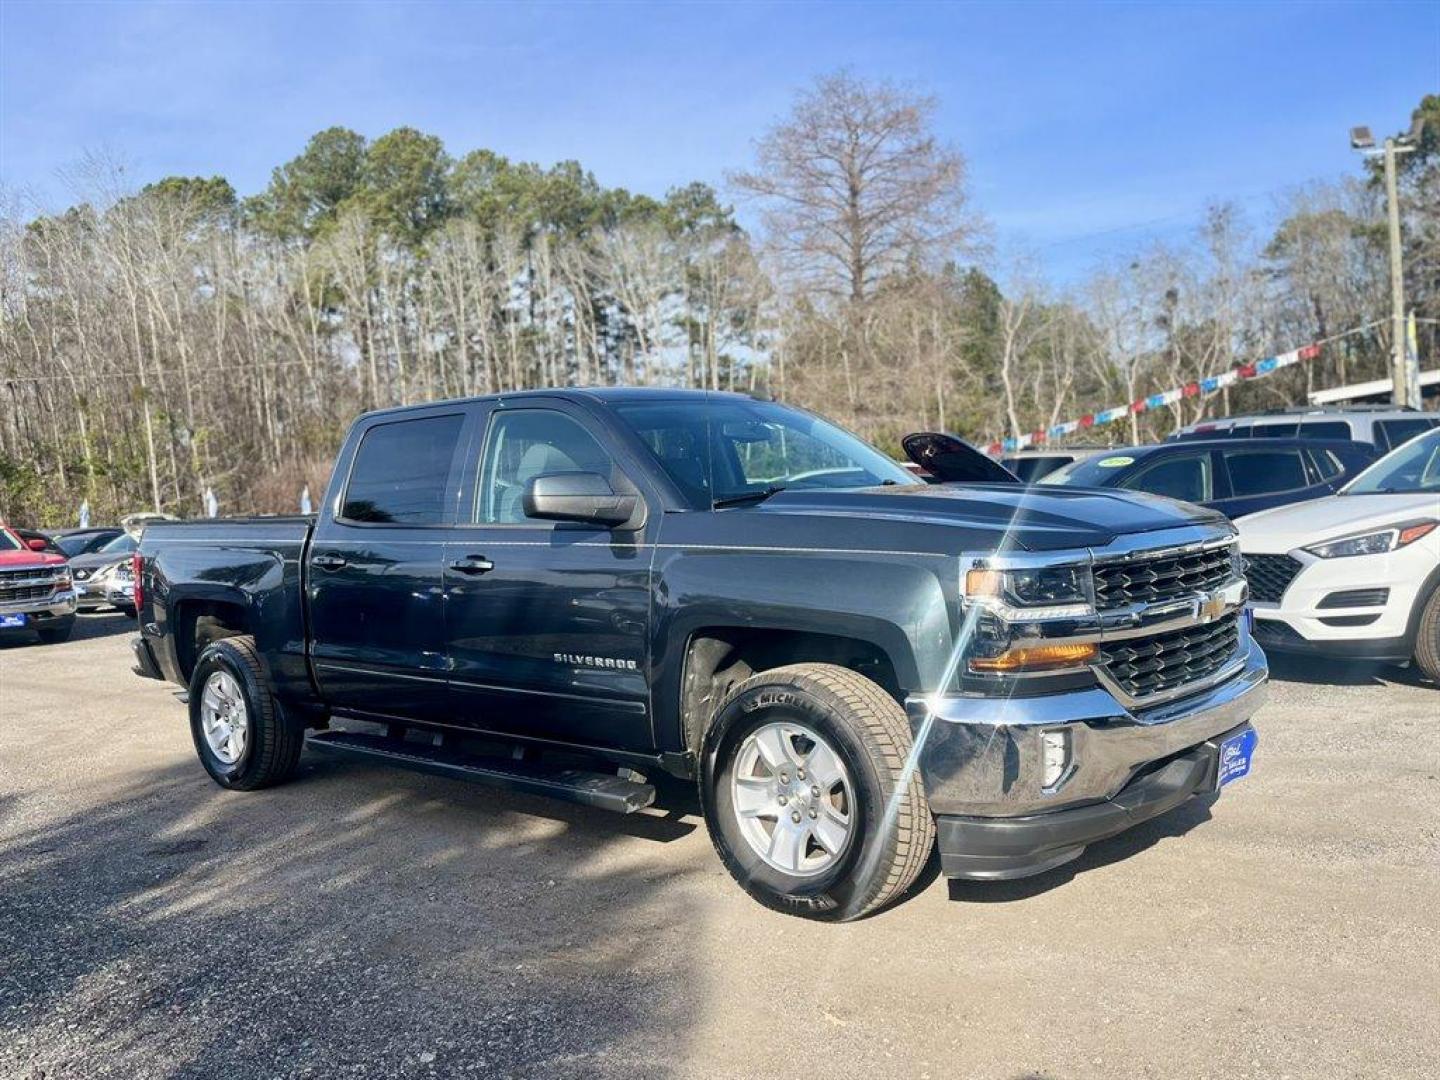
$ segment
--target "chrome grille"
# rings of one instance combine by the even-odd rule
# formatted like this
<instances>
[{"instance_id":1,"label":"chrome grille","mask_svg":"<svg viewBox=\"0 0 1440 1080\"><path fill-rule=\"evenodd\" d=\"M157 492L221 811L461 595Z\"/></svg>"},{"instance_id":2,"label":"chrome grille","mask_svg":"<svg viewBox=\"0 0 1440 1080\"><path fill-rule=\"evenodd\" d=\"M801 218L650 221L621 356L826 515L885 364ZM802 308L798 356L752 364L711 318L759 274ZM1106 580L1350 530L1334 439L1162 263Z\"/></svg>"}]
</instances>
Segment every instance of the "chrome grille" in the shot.
<instances>
[{"instance_id":1,"label":"chrome grille","mask_svg":"<svg viewBox=\"0 0 1440 1080\"><path fill-rule=\"evenodd\" d=\"M1239 646L1239 614L1234 613L1215 622L1142 638L1125 639L1100 644L1101 664L1106 673L1131 699L1142 699L1186 686L1215 674L1234 658Z\"/></svg>"},{"instance_id":2,"label":"chrome grille","mask_svg":"<svg viewBox=\"0 0 1440 1080\"><path fill-rule=\"evenodd\" d=\"M1099 611L1113 610L1139 604L1151 604L1173 599L1182 599L1219 588L1234 577L1232 557L1233 544L1204 549L1136 557L1122 562L1096 563L1094 567L1096 606Z\"/></svg>"},{"instance_id":3,"label":"chrome grille","mask_svg":"<svg viewBox=\"0 0 1440 1080\"><path fill-rule=\"evenodd\" d=\"M1256 601L1270 603L1279 603L1292 580L1303 568L1303 564L1289 555L1279 554L1256 554L1245 557L1246 565L1245 574L1250 586L1251 598Z\"/></svg>"},{"instance_id":4,"label":"chrome grille","mask_svg":"<svg viewBox=\"0 0 1440 1080\"><path fill-rule=\"evenodd\" d=\"M52 585L32 586L19 586L9 587L0 585L0 604L32 600L44 599L52 593L53 589Z\"/></svg>"}]
</instances>

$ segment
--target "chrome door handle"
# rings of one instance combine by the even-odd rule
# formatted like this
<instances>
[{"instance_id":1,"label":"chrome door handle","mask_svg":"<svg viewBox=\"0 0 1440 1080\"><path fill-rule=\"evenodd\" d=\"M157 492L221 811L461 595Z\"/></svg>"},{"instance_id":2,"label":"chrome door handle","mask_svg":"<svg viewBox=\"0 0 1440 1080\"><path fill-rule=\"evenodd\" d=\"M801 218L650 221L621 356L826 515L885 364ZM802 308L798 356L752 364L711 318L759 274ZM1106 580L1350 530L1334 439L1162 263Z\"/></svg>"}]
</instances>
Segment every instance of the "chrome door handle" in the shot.
<instances>
[{"instance_id":1,"label":"chrome door handle","mask_svg":"<svg viewBox=\"0 0 1440 1080\"><path fill-rule=\"evenodd\" d=\"M449 568L459 573L477 575L486 573L494 569L494 563L485 557L471 555L449 562Z\"/></svg>"},{"instance_id":2,"label":"chrome door handle","mask_svg":"<svg viewBox=\"0 0 1440 1080\"><path fill-rule=\"evenodd\" d=\"M337 570L347 565L348 560L339 555L327 554L322 554L311 557L311 565L322 570Z\"/></svg>"}]
</instances>

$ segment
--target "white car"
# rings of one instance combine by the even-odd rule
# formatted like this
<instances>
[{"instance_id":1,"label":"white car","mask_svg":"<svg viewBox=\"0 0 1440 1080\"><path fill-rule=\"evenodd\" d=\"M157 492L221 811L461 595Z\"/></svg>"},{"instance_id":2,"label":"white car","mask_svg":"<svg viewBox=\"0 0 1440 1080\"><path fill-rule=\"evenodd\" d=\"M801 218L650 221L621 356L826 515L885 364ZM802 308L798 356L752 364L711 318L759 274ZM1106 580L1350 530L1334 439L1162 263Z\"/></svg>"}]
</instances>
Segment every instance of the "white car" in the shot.
<instances>
[{"instance_id":1,"label":"white car","mask_svg":"<svg viewBox=\"0 0 1440 1080\"><path fill-rule=\"evenodd\" d=\"M1255 618L1255 638L1267 650L1405 663L1413 658L1429 678L1440 682L1440 428L1411 439L1373 464L1334 496L1257 513L1237 521Z\"/></svg>"}]
</instances>

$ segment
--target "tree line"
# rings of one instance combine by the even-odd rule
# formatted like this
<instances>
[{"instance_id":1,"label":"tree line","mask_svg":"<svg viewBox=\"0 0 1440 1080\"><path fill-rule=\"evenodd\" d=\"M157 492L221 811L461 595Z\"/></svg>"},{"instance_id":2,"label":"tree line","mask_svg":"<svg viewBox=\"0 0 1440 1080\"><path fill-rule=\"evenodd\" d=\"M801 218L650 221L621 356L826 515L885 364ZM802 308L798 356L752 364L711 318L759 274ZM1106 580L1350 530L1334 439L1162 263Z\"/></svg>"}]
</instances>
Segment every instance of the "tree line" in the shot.
<instances>
[{"instance_id":1,"label":"tree line","mask_svg":"<svg viewBox=\"0 0 1440 1080\"><path fill-rule=\"evenodd\" d=\"M226 512L294 510L301 486L322 491L332 454L356 412L390 405L540 386L624 384L704 387L761 394L817 409L889 449L909 430L943 428L983 443L1208 376L1274 351L1363 326L1296 371L1131 419L1130 429L1097 436L1148 439L1212 412L1300 401L1309 387L1384 375L1388 340L1383 192L1369 174L1288 192L1274 232L1261 238L1235 206L1215 205L1187 243L1143 248L1061 291L1023 260L997 269L986 248L986 224L967 196L965 158L933 134L934 99L841 72L816 81L757 143L753 163L727 178L727 194L697 181L657 197L604 186L577 161L544 167L480 149L453 158L437 137L404 127L371 140L340 126L320 132L256 194L241 198L225 178L168 177L132 191L113 163L88 162L84 198L62 213L36 214L13 197L0 207L0 511L15 523L66 524L84 499L98 521L143 508L198 515L204 491L213 488ZM1440 97L1427 97L1416 112L1428 118L1419 151L1402 159L1408 294L1421 316L1440 317ZM760 228L742 229L732 203L739 200ZM1434 356L1434 324L1426 324L1421 355Z\"/></svg>"}]
</instances>

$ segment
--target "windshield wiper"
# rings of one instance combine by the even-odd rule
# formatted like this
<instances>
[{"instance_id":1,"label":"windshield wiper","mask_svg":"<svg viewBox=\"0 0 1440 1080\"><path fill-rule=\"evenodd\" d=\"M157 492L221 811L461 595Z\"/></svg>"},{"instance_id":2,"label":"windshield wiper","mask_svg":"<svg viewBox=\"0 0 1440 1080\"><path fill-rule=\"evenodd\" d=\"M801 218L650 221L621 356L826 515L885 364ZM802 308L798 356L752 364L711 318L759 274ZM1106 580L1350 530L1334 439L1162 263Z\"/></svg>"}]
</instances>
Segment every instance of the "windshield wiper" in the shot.
<instances>
[{"instance_id":1,"label":"windshield wiper","mask_svg":"<svg viewBox=\"0 0 1440 1080\"><path fill-rule=\"evenodd\" d=\"M712 509L716 509L762 501L786 489L785 485L771 484L760 490L720 498L712 501Z\"/></svg>"}]
</instances>

